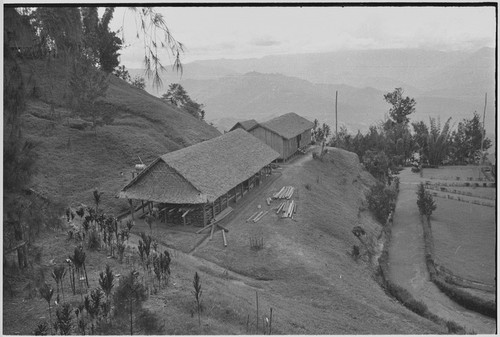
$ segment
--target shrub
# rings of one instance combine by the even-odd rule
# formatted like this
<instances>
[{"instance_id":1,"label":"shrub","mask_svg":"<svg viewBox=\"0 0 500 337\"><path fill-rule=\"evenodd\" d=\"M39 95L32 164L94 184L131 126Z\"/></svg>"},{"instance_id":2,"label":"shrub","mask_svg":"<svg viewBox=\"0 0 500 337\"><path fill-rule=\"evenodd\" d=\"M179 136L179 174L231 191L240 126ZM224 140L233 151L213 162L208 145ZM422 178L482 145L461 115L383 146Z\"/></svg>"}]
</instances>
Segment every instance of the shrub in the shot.
<instances>
[{"instance_id":1,"label":"shrub","mask_svg":"<svg viewBox=\"0 0 500 337\"><path fill-rule=\"evenodd\" d=\"M357 261L360 255L360 250L359 246L355 245L353 245L352 247L351 256L355 259L353 260Z\"/></svg>"},{"instance_id":2,"label":"shrub","mask_svg":"<svg viewBox=\"0 0 500 337\"><path fill-rule=\"evenodd\" d=\"M429 219L432 213L436 208L437 207L435 201L434 201L432 196L429 191L425 190L425 187L423 183L420 183L420 184L417 191L417 204L421 215L426 215L428 220Z\"/></svg>"},{"instance_id":3,"label":"shrub","mask_svg":"<svg viewBox=\"0 0 500 337\"><path fill-rule=\"evenodd\" d=\"M100 241L98 235L98 233L94 230L93 230L89 232L88 239L88 248L91 250L96 250L100 248Z\"/></svg>"},{"instance_id":4,"label":"shrub","mask_svg":"<svg viewBox=\"0 0 500 337\"><path fill-rule=\"evenodd\" d=\"M380 183L371 187L370 191L367 197L368 207L375 217L380 223L385 224L386 220L391 212L395 206L396 192Z\"/></svg>"},{"instance_id":5,"label":"shrub","mask_svg":"<svg viewBox=\"0 0 500 337\"><path fill-rule=\"evenodd\" d=\"M201 313L202 309L201 298L202 295L201 282L200 278L197 272L195 272L193 283L193 287L194 289L192 292L195 298L196 309L198 314L198 320L200 327L201 325Z\"/></svg>"},{"instance_id":6,"label":"shrub","mask_svg":"<svg viewBox=\"0 0 500 337\"><path fill-rule=\"evenodd\" d=\"M121 278L119 283L113 296L113 301L116 308L120 308L120 310L115 310L115 315L128 315L130 323L130 334L133 335L133 319L134 313L140 312L142 308L142 304L146 299L146 289L137 279L138 273L132 270L129 274Z\"/></svg>"},{"instance_id":7,"label":"shrub","mask_svg":"<svg viewBox=\"0 0 500 337\"><path fill-rule=\"evenodd\" d=\"M61 307L57 308L56 313L56 319L57 319L54 325L54 326L58 332L62 335L69 335L71 331L72 327L72 311L71 307L69 303L64 303Z\"/></svg>"},{"instance_id":8,"label":"shrub","mask_svg":"<svg viewBox=\"0 0 500 337\"><path fill-rule=\"evenodd\" d=\"M136 320L137 325L141 332L147 335L158 335L162 334L164 328L164 324L160 324L159 320L155 314L149 310L143 309L140 313Z\"/></svg>"},{"instance_id":9,"label":"shrub","mask_svg":"<svg viewBox=\"0 0 500 337\"><path fill-rule=\"evenodd\" d=\"M48 335L48 324L45 320L44 322L38 324L36 329L33 332L34 335L41 335L43 336Z\"/></svg>"},{"instance_id":10,"label":"shrub","mask_svg":"<svg viewBox=\"0 0 500 337\"><path fill-rule=\"evenodd\" d=\"M448 333L455 334L465 334L466 332L464 328L456 323L452 321L447 321L446 324L447 330L448 328Z\"/></svg>"}]
</instances>

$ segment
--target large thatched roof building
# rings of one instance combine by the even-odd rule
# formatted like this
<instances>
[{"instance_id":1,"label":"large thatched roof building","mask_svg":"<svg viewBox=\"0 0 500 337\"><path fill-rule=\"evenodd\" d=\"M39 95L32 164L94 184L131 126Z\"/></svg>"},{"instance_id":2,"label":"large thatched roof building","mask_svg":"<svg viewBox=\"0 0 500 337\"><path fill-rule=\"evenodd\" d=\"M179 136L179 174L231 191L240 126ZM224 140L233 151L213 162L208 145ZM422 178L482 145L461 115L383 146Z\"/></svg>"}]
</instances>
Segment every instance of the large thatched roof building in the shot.
<instances>
[{"instance_id":1,"label":"large thatched roof building","mask_svg":"<svg viewBox=\"0 0 500 337\"><path fill-rule=\"evenodd\" d=\"M263 123L258 123L254 120L250 120L236 123L231 130L234 130L239 128L244 129L262 141L280 154L279 159L286 160L296 153L299 149L311 144L311 130L314 126L314 123L292 112L275 118Z\"/></svg>"},{"instance_id":2,"label":"large thatched roof building","mask_svg":"<svg viewBox=\"0 0 500 337\"><path fill-rule=\"evenodd\" d=\"M249 189L259 184L270 163L279 157L279 154L244 130L239 129L207 141L160 156L121 190L118 197L158 203L162 211L170 213L164 215L165 221L169 220L168 215L175 215L175 209L184 213L188 211L189 217L184 216L183 222L190 222L200 225L205 224L228 206L229 201L238 199ZM174 216L171 222L176 222Z\"/></svg>"}]
</instances>

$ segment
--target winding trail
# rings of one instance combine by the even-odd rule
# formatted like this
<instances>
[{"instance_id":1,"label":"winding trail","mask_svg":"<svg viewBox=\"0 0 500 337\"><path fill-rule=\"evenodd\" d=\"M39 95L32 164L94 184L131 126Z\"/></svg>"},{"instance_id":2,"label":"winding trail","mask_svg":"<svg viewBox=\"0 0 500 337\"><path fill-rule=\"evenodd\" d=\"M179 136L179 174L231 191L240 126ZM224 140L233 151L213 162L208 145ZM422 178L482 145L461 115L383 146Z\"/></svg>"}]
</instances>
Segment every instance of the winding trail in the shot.
<instances>
[{"instance_id":1,"label":"winding trail","mask_svg":"<svg viewBox=\"0 0 500 337\"><path fill-rule=\"evenodd\" d=\"M421 180L418 174L412 173L410 168L406 168L399 173L400 181L400 190L397 202L389 254L390 276L391 280L409 291L416 299L425 303L431 312L446 320L451 320L465 327L468 332L473 331L479 334L494 334L496 330L496 321L486 316L467 310L453 301L439 290L435 284L431 282L425 261L423 231L420 221L418 209L416 205L416 195L417 187Z\"/></svg>"}]
</instances>

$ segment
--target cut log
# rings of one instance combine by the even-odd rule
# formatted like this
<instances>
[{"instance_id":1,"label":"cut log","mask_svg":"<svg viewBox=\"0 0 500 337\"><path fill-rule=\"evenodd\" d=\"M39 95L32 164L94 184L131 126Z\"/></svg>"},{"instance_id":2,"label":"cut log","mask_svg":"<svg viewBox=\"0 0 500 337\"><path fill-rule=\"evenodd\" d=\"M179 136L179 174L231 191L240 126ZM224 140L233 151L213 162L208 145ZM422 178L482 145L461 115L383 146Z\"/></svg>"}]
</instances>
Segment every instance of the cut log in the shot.
<instances>
[{"instance_id":1,"label":"cut log","mask_svg":"<svg viewBox=\"0 0 500 337\"><path fill-rule=\"evenodd\" d=\"M262 215L263 213L263 211L260 211L256 217L254 217L252 221L255 222L255 219Z\"/></svg>"},{"instance_id":2,"label":"cut log","mask_svg":"<svg viewBox=\"0 0 500 337\"><path fill-rule=\"evenodd\" d=\"M224 247L227 247L227 242L225 234L225 231L223 230L221 231L222 233L224 243Z\"/></svg>"},{"instance_id":3,"label":"cut log","mask_svg":"<svg viewBox=\"0 0 500 337\"><path fill-rule=\"evenodd\" d=\"M213 224L211 227L210 240L212 240L215 226Z\"/></svg>"},{"instance_id":4,"label":"cut log","mask_svg":"<svg viewBox=\"0 0 500 337\"><path fill-rule=\"evenodd\" d=\"M198 234L212 226L212 223L209 224L196 232L196 234Z\"/></svg>"},{"instance_id":5,"label":"cut log","mask_svg":"<svg viewBox=\"0 0 500 337\"><path fill-rule=\"evenodd\" d=\"M215 224L215 225L225 232L229 232L229 230L228 229L224 227L219 224Z\"/></svg>"},{"instance_id":6,"label":"cut log","mask_svg":"<svg viewBox=\"0 0 500 337\"><path fill-rule=\"evenodd\" d=\"M249 222L253 220L255 216L260 212L258 211L256 212L250 217L245 221L248 222Z\"/></svg>"},{"instance_id":7,"label":"cut log","mask_svg":"<svg viewBox=\"0 0 500 337\"><path fill-rule=\"evenodd\" d=\"M283 190L284 190L285 186L284 186L279 190L281 191L279 191L273 195L273 198L277 199Z\"/></svg>"},{"instance_id":8,"label":"cut log","mask_svg":"<svg viewBox=\"0 0 500 337\"><path fill-rule=\"evenodd\" d=\"M184 214L183 213L181 217L185 218L184 217L192 210L190 209L188 209Z\"/></svg>"},{"instance_id":9,"label":"cut log","mask_svg":"<svg viewBox=\"0 0 500 337\"><path fill-rule=\"evenodd\" d=\"M254 222L257 222L263 218L269 211L267 211L260 216L255 219L254 218Z\"/></svg>"}]
</instances>

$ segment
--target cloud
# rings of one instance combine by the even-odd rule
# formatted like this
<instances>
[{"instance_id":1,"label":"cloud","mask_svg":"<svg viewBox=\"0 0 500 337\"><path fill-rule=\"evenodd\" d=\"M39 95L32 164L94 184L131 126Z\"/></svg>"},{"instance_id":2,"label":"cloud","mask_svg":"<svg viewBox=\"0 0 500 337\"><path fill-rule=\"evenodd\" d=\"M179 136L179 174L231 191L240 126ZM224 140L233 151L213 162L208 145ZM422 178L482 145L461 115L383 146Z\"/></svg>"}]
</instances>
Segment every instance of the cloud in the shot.
<instances>
[{"instance_id":1,"label":"cloud","mask_svg":"<svg viewBox=\"0 0 500 337\"><path fill-rule=\"evenodd\" d=\"M277 46L281 45L281 42L271 38L266 38L263 37L259 38L253 39L249 42L253 45L262 47Z\"/></svg>"}]
</instances>

